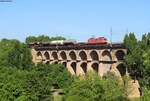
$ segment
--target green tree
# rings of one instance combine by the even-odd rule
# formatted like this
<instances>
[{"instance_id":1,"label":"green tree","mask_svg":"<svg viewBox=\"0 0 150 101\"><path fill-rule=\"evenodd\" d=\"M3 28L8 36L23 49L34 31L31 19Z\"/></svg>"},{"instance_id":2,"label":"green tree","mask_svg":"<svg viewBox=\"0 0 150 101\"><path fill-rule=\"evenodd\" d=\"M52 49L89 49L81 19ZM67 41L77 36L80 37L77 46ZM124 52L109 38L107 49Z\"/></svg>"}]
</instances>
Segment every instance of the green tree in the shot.
<instances>
[{"instance_id":1,"label":"green tree","mask_svg":"<svg viewBox=\"0 0 150 101\"><path fill-rule=\"evenodd\" d=\"M0 65L6 65L4 66L8 65L7 66L9 65L8 57L8 53L14 48L15 44L19 42L20 41L14 40L2 39L0 42Z\"/></svg>"},{"instance_id":2,"label":"green tree","mask_svg":"<svg viewBox=\"0 0 150 101\"><path fill-rule=\"evenodd\" d=\"M7 56L8 61L11 66L16 66L14 67L20 68L21 66L21 50L20 43L18 42L16 43L15 44L15 45L12 50L8 53L8 58Z\"/></svg>"},{"instance_id":3,"label":"green tree","mask_svg":"<svg viewBox=\"0 0 150 101\"><path fill-rule=\"evenodd\" d=\"M30 49L23 43L21 45L21 68L24 69L31 69L32 65L33 65L32 61L32 57Z\"/></svg>"},{"instance_id":4,"label":"green tree","mask_svg":"<svg viewBox=\"0 0 150 101\"><path fill-rule=\"evenodd\" d=\"M143 52L142 51L141 46L137 40L134 34L135 33L130 33L130 34L125 36L124 40L124 44L127 50L127 55L125 57L125 61L126 67L127 67L129 72L132 77L134 77L134 79L138 79L142 77L143 75L143 60L142 56Z\"/></svg>"},{"instance_id":5,"label":"green tree","mask_svg":"<svg viewBox=\"0 0 150 101\"><path fill-rule=\"evenodd\" d=\"M71 72L68 72L67 68L64 66L60 64L45 64L39 63L37 66L33 67L36 71L42 72L46 73L44 74L51 79L52 79L51 84L57 88L62 88L60 89L65 88L66 88L74 82L74 78L75 78L74 76L69 73Z\"/></svg>"},{"instance_id":6,"label":"green tree","mask_svg":"<svg viewBox=\"0 0 150 101\"><path fill-rule=\"evenodd\" d=\"M149 86L150 82L150 50L147 51L147 52L143 54L144 62L143 61L144 69L144 79L143 77L144 81L143 79L144 84L143 85L149 88L150 88L150 84Z\"/></svg>"},{"instance_id":7,"label":"green tree","mask_svg":"<svg viewBox=\"0 0 150 101\"><path fill-rule=\"evenodd\" d=\"M96 73L94 72L90 72L86 74L83 76L76 80L66 91L66 96L64 96L63 100L66 101L125 101L124 88L125 87L118 82L120 82L119 79L112 77L107 77L103 79Z\"/></svg>"},{"instance_id":8,"label":"green tree","mask_svg":"<svg viewBox=\"0 0 150 101\"><path fill-rule=\"evenodd\" d=\"M133 33L129 33L131 34L125 36L124 41L124 43L126 47L127 51L127 55L125 57L125 61L126 67L127 67L130 74L135 79L139 80L140 85L143 90L143 86L145 88L149 88L150 82L149 74L150 72L149 66L150 64L149 65L150 58L149 60L150 51L149 53L150 45L150 33L145 34L142 36L142 40L137 41L137 39L136 39L134 34Z\"/></svg>"},{"instance_id":9,"label":"green tree","mask_svg":"<svg viewBox=\"0 0 150 101\"><path fill-rule=\"evenodd\" d=\"M22 86L24 83L24 81L26 73L27 72L19 70L16 68L0 66L0 101L27 101L26 98L24 91L24 88Z\"/></svg>"},{"instance_id":10,"label":"green tree","mask_svg":"<svg viewBox=\"0 0 150 101\"><path fill-rule=\"evenodd\" d=\"M57 40L66 40L66 38L60 36L56 37L51 37L43 35L39 36L36 36L38 37L32 36L30 36L26 38L26 43L33 42L47 42Z\"/></svg>"},{"instance_id":11,"label":"green tree","mask_svg":"<svg viewBox=\"0 0 150 101\"><path fill-rule=\"evenodd\" d=\"M47 76L48 75L43 72L38 72L33 70L31 71L26 75L25 82L23 85L24 90L25 90L24 92L26 96L27 101L53 101L52 95L51 91L52 85L51 83L52 79L47 77Z\"/></svg>"},{"instance_id":12,"label":"green tree","mask_svg":"<svg viewBox=\"0 0 150 101\"><path fill-rule=\"evenodd\" d=\"M32 56L29 48L23 43L18 42L16 43L15 43L13 48L8 52L8 55L6 59L8 60L8 64L11 66L14 66L20 69L27 69L31 68L32 64Z\"/></svg>"}]
</instances>

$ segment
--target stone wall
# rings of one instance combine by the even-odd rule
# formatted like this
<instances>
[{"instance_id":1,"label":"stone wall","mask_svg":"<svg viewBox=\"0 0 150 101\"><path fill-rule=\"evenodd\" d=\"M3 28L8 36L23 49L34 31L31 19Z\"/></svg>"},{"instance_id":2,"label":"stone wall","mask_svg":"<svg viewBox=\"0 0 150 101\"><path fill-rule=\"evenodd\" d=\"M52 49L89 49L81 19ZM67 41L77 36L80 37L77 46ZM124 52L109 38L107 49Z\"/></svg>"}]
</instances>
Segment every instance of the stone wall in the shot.
<instances>
[{"instance_id":1,"label":"stone wall","mask_svg":"<svg viewBox=\"0 0 150 101\"><path fill-rule=\"evenodd\" d=\"M124 49L112 49L114 50L106 49L94 49L86 50L82 49L76 50L40 50L40 51L33 48L30 50L32 51L33 61L35 63L42 62L48 64L54 63L55 64L60 63L64 64L71 73L71 74L78 75L82 75L86 73L87 71L92 70L97 71L99 75L103 76L107 71L114 71L117 76L121 76L125 75L126 71L123 61L123 57L125 56L126 52L126 50Z\"/></svg>"}]
</instances>

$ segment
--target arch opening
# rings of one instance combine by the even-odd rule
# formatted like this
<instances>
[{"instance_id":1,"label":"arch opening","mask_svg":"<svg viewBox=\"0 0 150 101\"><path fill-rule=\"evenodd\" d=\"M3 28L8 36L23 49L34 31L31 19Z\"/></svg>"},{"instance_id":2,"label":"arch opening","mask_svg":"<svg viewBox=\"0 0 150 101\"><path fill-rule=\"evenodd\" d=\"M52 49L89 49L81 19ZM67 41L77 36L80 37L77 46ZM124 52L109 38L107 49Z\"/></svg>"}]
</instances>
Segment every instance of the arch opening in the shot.
<instances>
[{"instance_id":1,"label":"arch opening","mask_svg":"<svg viewBox=\"0 0 150 101\"><path fill-rule=\"evenodd\" d=\"M39 52L37 52L37 59L42 59L42 54L39 50Z\"/></svg>"},{"instance_id":2,"label":"arch opening","mask_svg":"<svg viewBox=\"0 0 150 101\"><path fill-rule=\"evenodd\" d=\"M75 75L76 73L76 62L72 62L71 65L72 69Z\"/></svg>"},{"instance_id":3,"label":"arch opening","mask_svg":"<svg viewBox=\"0 0 150 101\"><path fill-rule=\"evenodd\" d=\"M52 56L54 60L58 60L58 57L57 52L53 52L52 55Z\"/></svg>"},{"instance_id":4,"label":"arch opening","mask_svg":"<svg viewBox=\"0 0 150 101\"><path fill-rule=\"evenodd\" d=\"M56 62L55 60L54 64L58 64L57 60Z\"/></svg>"},{"instance_id":5,"label":"arch opening","mask_svg":"<svg viewBox=\"0 0 150 101\"><path fill-rule=\"evenodd\" d=\"M81 67L84 73L88 72L87 71L87 63L83 63L82 62Z\"/></svg>"},{"instance_id":6,"label":"arch opening","mask_svg":"<svg viewBox=\"0 0 150 101\"><path fill-rule=\"evenodd\" d=\"M117 51L116 54L117 60L124 60L125 53L121 50Z\"/></svg>"},{"instance_id":7,"label":"arch opening","mask_svg":"<svg viewBox=\"0 0 150 101\"><path fill-rule=\"evenodd\" d=\"M87 56L85 52L83 51L82 50L79 54L79 55L82 61L83 60L87 60Z\"/></svg>"},{"instance_id":8,"label":"arch opening","mask_svg":"<svg viewBox=\"0 0 150 101\"><path fill-rule=\"evenodd\" d=\"M126 73L126 66L125 68L124 64L119 64L117 67L118 71L119 71L121 76L124 76Z\"/></svg>"},{"instance_id":9,"label":"arch opening","mask_svg":"<svg viewBox=\"0 0 150 101\"><path fill-rule=\"evenodd\" d=\"M95 72L98 72L99 68L99 67L98 63L94 63L93 62L92 67Z\"/></svg>"},{"instance_id":10,"label":"arch opening","mask_svg":"<svg viewBox=\"0 0 150 101\"><path fill-rule=\"evenodd\" d=\"M71 59L72 60L76 60L76 55L74 51L71 51L69 54L69 55Z\"/></svg>"},{"instance_id":11,"label":"arch opening","mask_svg":"<svg viewBox=\"0 0 150 101\"><path fill-rule=\"evenodd\" d=\"M60 55L62 59L63 60L67 60L67 57L65 52L63 50L60 54Z\"/></svg>"},{"instance_id":12,"label":"arch opening","mask_svg":"<svg viewBox=\"0 0 150 101\"><path fill-rule=\"evenodd\" d=\"M44 55L45 59L48 60L50 59L49 53L47 52L45 52Z\"/></svg>"},{"instance_id":13,"label":"arch opening","mask_svg":"<svg viewBox=\"0 0 150 101\"><path fill-rule=\"evenodd\" d=\"M49 60L48 62L47 60L46 64L50 64Z\"/></svg>"},{"instance_id":14,"label":"arch opening","mask_svg":"<svg viewBox=\"0 0 150 101\"><path fill-rule=\"evenodd\" d=\"M92 51L90 54L92 60L99 60L98 53L96 51Z\"/></svg>"},{"instance_id":15,"label":"arch opening","mask_svg":"<svg viewBox=\"0 0 150 101\"><path fill-rule=\"evenodd\" d=\"M106 52L105 50L102 54L103 58L102 57L103 61L111 61L112 59L110 52L106 50Z\"/></svg>"},{"instance_id":16,"label":"arch opening","mask_svg":"<svg viewBox=\"0 0 150 101\"><path fill-rule=\"evenodd\" d=\"M67 62L63 62L62 64L66 67L67 67Z\"/></svg>"}]
</instances>

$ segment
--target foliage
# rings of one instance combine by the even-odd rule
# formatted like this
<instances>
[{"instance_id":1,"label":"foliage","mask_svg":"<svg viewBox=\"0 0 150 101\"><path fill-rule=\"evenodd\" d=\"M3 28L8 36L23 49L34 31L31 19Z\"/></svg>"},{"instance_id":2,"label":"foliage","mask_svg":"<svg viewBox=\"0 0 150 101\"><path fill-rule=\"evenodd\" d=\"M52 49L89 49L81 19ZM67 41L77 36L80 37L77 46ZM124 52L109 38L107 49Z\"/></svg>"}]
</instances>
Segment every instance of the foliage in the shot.
<instances>
[{"instance_id":1,"label":"foliage","mask_svg":"<svg viewBox=\"0 0 150 101\"><path fill-rule=\"evenodd\" d=\"M107 75L105 79L102 79L99 75L94 72L90 72L85 75L86 76L81 77L74 82L66 91L66 96L62 99L65 101L125 101L126 97L124 94L124 86L119 83L119 79L112 77L108 77Z\"/></svg>"},{"instance_id":2,"label":"foliage","mask_svg":"<svg viewBox=\"0 0 150 101\"><path fill-rule=\"evenodd\" d=\"M74 78L67 70L63 65L57 65L51 64L53 65L38 64L37 66L33 66L32 69L28 70L29 71L17 69L16 67L4 67L0 66L0 101L40 101L53 101L52 93L52 89L54 84L57 85L58 88L65 88L72 84L74 80Z\"/></svg>"},{"instance_id":3,"label":"foliage","mask_svg":"<svg viewBox=\"0 0 150 101\"><path fill-rule=\"evenodd\" d=\"M52 101L51 90L52 86L51 85L51 80L52 82L51 78L48 78L45 73L35 72L37 71L32 70L32 71L27 74L29 75L26 75L25 82L23 85L24 91L25 95L26 93L27 101L42 101L40 100L45 101Z\"/></svg>"},{"instance_id":4,"label":"foliage","mask_svg":"<svg viewBox=\"0 0 150 101\"><path fill-rule=\"evenodd\" d=\"M150 99L150 90L146 89L145 88L143 96L140 98L140 101L149 101Z\"/></svg>"},{"instance_id":5,"label":"foliage","mask_svg":"<svg viewBox=\"0 0 150 101\"><path fill-rule=\"evenodd\" d=\"M1 65L0 70L0 82L1 80L0 85L0 101L16 101L14 100L18 101L26 101L25 98L26 100L25 92L24 94L24 89L22 87L23 83L24 85L24 80L26 73L25 71L21 71L15 68L9 67L2 67Z\"/></svg>"},{"instance_id":6,"label":"foliage","mask_svg":"<svg viewBox=\"0 0 150 101\"><path fill-rule=\"evenodd\" d=\"M132 99L130 100L133 101L149 101L150 97L150 90L147 89L144 89L143 93L144 92L142 96L140 98Z\"/></svg>"},{"instance_id":7,"label":"foliage","mask_svg":"<svg viewBox=\"0 0 150 101\"><path fill-rule=\"evenodd\" d=\"M19 42L20 41L14 40L2 39L0 42L0 65L5 65L6 66L7 64L7 67L9 63L8 60L8 53L14 48L15 44Z\"/></svg>"},{"instance_id":8,"label":"foliage","mask_svg":"<svg viewBox=\"0 0 150 101\"><path fill-rule=\"evenodd\" d=\"M20 41L14 40L10 40L4 39L0 41L0 65L5 66L9 66L16 67L20 69L27 69L31 67L32 63L32 57L30 51L29 47L28 49L27 46L23 43L18 42Z\"/></svg>"},{"instance_id":9,"label":"foliage","mask_svg":"<svg viewBox=\"0 0 150 101\"><path fill-rule=\"evenodd\" d=\"M40 36L36 36L38 37L32 36L30 36L26 38L26 43L33 42L45 42L57 40L66 40L66 38L60 36L56 37L51 37L42 35Z\"/></svg>"},{"instance_id":10,"label":"foliage","mask_svg":"<svg viewBox=\"0 0 150 101\"><path fill-rule=\"evenodd\" d=\"M111 73L108 73L102 78L94 72L90 72L80 77L76 77L70 74L67 70L67 68L62 65L58 64L59 65L53 64L44 64L40 63L36 65L33 65L30 50L25 44L18 41L19 40L14 40L2 39L0 42L0 101L53 101L52 92L53 89L60 89L66 93L63 95L63 101L127 101L126 82L121 83L121 81ZM125 63L131 76L140 81L140 85L143 89L143 93L142 97L134 101L149 101L150 92L149 87L150 89L150 33L143 35L142 40L137 40L133 32L128 35L125 35L124 44L127 50L127 54L125 57ZM37 37L29 36L26 40L26 42L43 42L55 40L65 40L65 37L50 37L42 35ZM60 96L59 101L62 96Z\"/></svg>"},{"instance_id":11,"label":"foliage","mask_svg":"<svg viewBox=\"0 0 150 101\"><path fill-rule=\"evenodd\" d=\"M129 72L132 77L134 77L134 79L138 79L142 88L144 87L149 88L150 86L150 77L149 79L150 73L150 50L149 52L150 48L150 33L146 34L145 33L142 37L142 40L137 41L136 37L135 37L134 33L130 33L129 35L125 35L124 42L125 45L127 50L127 56L126 54L125 59L126 67L127 67Z\"/></svg>"},{"instance_id":12,"label":"foliage","mask_svg":"<svg viewBox=\"0 0 150 101\"><path fill-rule=\"evenodd\" d=\"M130 72L131 76L136 77L135 79L140 76L141 76L143 70L142 69L142 64L143 66L142 62L143 62L141 57L142 55L142 53L140 45L139 46L136 38L134 34L135 33L130 33L130 34L125 36L124 43L127 49L127 54L125 58L126 66L127 67L129 72Z\"/></svg>"},{"instance_id":13,"label":"foliage","mask_svg":"<svg viewBox=\"0 0 150 101\"><path fill-rule=\"evenodd\" d=\"M46 75L50 78L52 79L51 82L54 87L59 88L65 88L72 84L73 81L74 83L74 78L75 78L74 76L69 73L71 72L68 72L67 68L64 66L60 64L50 64L44 65L46 64L39 63L38 65L34 67L35 70L41 73L44 72L45 74Z\"/></svg>"}]
</instances>

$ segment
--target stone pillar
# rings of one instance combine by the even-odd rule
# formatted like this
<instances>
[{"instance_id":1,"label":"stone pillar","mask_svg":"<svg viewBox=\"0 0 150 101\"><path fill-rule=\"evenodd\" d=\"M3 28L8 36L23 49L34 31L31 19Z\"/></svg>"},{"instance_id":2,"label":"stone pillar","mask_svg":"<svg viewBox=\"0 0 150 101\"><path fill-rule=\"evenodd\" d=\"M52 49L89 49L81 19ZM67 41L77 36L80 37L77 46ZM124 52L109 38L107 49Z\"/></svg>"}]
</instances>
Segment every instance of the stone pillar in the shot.
<instances>
[{"instance_id":1,"label":"stone pillar","mask_svg":"<svg viewBox=\"0 0 150 101\"><path fill-rule=\"evenodd\" d=\"M113 63L112 65L111 72L112 72L117 76L121 78L121 77L120 73L116 67L117 67L118 63Z\"/></svg>"},{"instance_id":2,"label":"stone pillar","mask_svg":"<svg viewBox=\"0 0 150 101\"><path fill-rule=\"evenodd\" d=\"M103 50L100 50L98 54L99 56L99 61L102 61L103 55L102 56Z\"/></svg>"},{"instance_id":3,"label":"stone pillar","mask_svg":"<svg viewBox=\"0 0 150 101\"><path fill-rule=\"evenodd\" d=\"M87 72L90 71L92 71L93 70L91 66L93 64L91 62L87 62Z\"/></svg>"},{"instance_id":4,"label":"stone pillar","mask_svg":"<svg viewBox=\"0 0 150 101\"><path fill-rule=\"evenodd\" d=\"M67 63L67 68L70 73L74 75L75 74L72 67L71 68L71 63L73 62L70 61L68 62Z\"/></svg>"},{"instance_id":5,"label":"stone pillar","mask_svg":"<svg viewBox=\"0 0 150 101\"><path fill-rule=\"evenodd\" d=\"M103 75L103 69L104 71L103 63L99 63L99 67L98 71L99 69L98 73L102 78Z\"/></svg>"},{"instance_id":6,"label":"stone pillar","mask_svg":"<svg viewBox=\"0 0 150 101\"><path fill-rule=\"evenodd\" d=\"M82 68L81 67L81 63L83 62L79 61L81 62L77 62L76 68L76 72L77 76L83 75L84 74Z\"/></svg>"},{"instance_id":7,"label":"stone pillar","mask_svg":"<svg viewBox=\"0 0 150 101\"><path fill-rule=\"evenodd\" d=\"M116 54L116 50L112 49L111 53L112 57L113 62L114 61L117 61Z\"/></svg>"},{"instance_id":8,"label":"stone pillar","mask_svg":"<svg viewBox=\"0 0 150 101\"><path fill-rule=\"evenodd\" d=\"M33 63L36 63L36 51L33 47L31 50L32 58Z\"/></svg>"}]
</instances>

